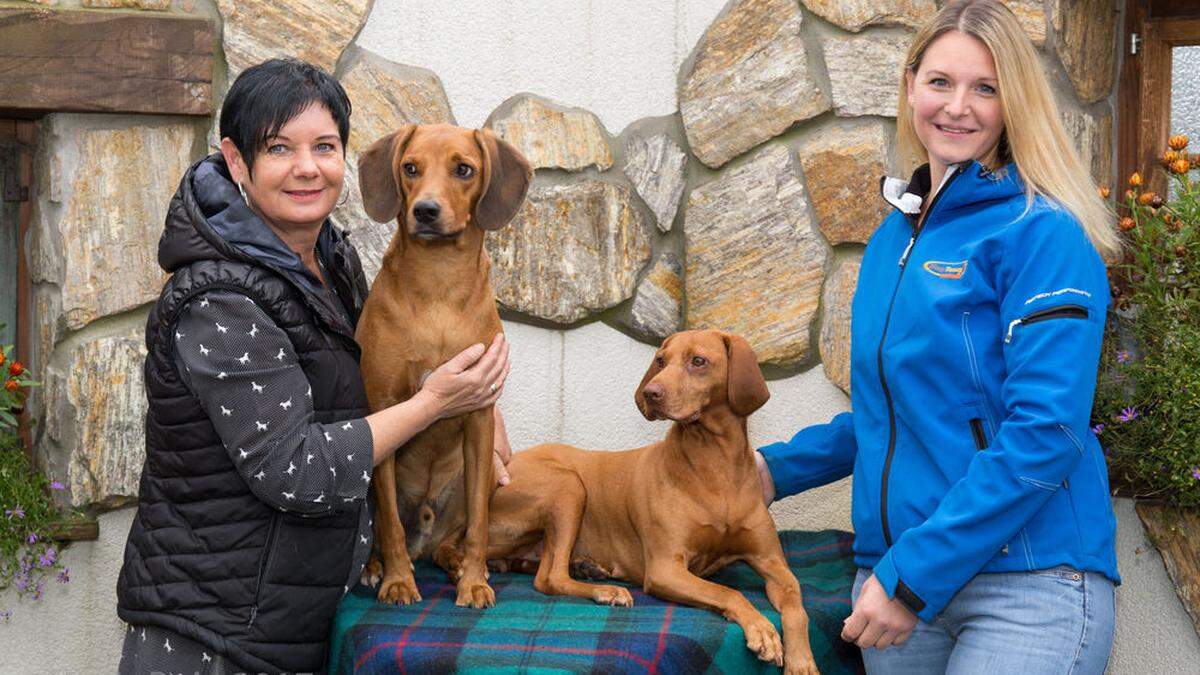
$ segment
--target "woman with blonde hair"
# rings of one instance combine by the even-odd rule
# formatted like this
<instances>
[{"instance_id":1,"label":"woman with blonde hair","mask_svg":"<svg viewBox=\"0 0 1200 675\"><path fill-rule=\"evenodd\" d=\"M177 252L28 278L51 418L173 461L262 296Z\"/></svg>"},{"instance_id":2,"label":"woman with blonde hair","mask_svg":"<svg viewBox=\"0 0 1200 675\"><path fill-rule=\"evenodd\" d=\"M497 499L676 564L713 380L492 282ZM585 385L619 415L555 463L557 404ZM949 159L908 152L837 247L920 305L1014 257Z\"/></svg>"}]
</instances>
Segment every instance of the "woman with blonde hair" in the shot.
<instances>
[{"instance_id":1,"label":"woman with blonde hair","mask_svg":"<svg viewBox=\"0 0 1200 675\"><path fill-rule=\"evenodd\" d=\"M1064 132L1048 82L1016 17L996 0L961 0L947 4L914 38L901 79L898 130L900 144L926 160L907 182L888 177L881 182L883 196L894 208L867 243L852 309L851 412L798 432L790 441L764 446L757 457L767 501L854 475L852 511L858 576L843 638L862 647L868 671L894 673L1101 673L1110 654L1114 622L1115 532L1104 455L1088 425L1109 295L1103 259L1119 252L1111 217Z\"/></svg>"}]
</instances>

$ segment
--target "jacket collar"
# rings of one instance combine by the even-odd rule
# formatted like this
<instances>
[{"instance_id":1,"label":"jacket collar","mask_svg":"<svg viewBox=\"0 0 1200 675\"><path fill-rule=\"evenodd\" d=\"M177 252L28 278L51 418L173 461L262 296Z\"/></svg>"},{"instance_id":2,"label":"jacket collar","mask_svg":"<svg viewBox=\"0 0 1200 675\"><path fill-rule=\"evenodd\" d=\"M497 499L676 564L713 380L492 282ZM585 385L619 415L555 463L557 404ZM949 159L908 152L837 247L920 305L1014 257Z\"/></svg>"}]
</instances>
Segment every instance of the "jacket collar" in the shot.
<instances>
[{"instance_id":1,"label":"jacket collar","mask_svg":"<svg viewBox=\"0 0 1200 675\"><path fill-rule=\"evenodd\" d=\"M916 169L908 181L890 176L880 177L880 191L884 200L911 219L918 216L925 201L937 195L953 177L955 190L949 191L939 200L939 210L982 204L990 201L1001 200L1024 194L1024 184L1014 163L1010 163L991 171L976 160L949 166L937 190L931 190L930 166L926 163Z\"/></svg>"}]
</instances>

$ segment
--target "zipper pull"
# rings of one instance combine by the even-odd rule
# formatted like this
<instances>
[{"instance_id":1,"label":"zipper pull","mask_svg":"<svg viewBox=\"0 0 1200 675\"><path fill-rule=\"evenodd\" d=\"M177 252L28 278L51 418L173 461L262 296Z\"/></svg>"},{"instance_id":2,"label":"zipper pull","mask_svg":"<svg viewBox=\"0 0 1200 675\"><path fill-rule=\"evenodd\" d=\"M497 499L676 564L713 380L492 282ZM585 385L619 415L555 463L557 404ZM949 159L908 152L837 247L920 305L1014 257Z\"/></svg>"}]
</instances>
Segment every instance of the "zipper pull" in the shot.
<instances>
[{"instance_id":1,"label":"zipper pull","mask_svg":"<svg viewBox=\"0 0 1200 675\"><path fill-rule=\"evenodd\" d=\"M252 627L256 617L258 608L257 605L253 605L251 615L248 622L247 627L248 628Z\"/></svg>"},{"instance_id":2,"label":"zipper pull","mask_svg":"<svg viewBox=\"0 0 1200 675\"><path fill-rule=\"evenodd\" d=\"M1007 344L1011 342L1013 335L1013 331L1016 325L1021 324L1023 320L1019 318L1012 321L1009 324L1006 336L1003 343Z\"/></svg>"},{"instance_id":3,"label":"zipper pull","mask_svg":"<svg viewBox=\"0 0 1200 675\"><path fill-rule=\"evenodd\" d=\"M915 241L915 234L910 240L902 255L899 260L899 267L903 268L904 267L914 245Z\"/></svg>"}]
</instances>

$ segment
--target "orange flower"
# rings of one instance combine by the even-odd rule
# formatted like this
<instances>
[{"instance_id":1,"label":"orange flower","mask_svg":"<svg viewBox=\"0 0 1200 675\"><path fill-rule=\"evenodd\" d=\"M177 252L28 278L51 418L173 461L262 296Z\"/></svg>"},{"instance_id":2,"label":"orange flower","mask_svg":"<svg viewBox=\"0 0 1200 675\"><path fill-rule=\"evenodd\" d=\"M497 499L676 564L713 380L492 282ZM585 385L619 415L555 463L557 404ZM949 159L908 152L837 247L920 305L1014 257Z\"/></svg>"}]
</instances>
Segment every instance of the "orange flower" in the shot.
<instances>
[{"instance_id":1,"label":"orange flower","mask_svg":"<svg viewBox=\"0 0 1200 675\"><path fill-rule=\"evenodd\" d=\"M1175 248L1175 253L1180 256L1184 256L1186 253L1186 247L1182 245L1177 245Z\"/></svg>"},{"instance_id":2,"label":"orange flower","mask_svg":"<svg viewBox=\"0 0 1200 675\"><path fill-rule=\"evenodd\" d=\"M1120 220L1119 226L1122 231L1129 231L1135 228L1135 221L1129 217L1125 217Z\"/></svg>"},{"instance_id":3,"label":"orange flower","mask_svg":"<svg viewBox=\"0 0 1200 675\"><path fill-rule=\"evenodd\" d=\"M1180 158L1180 154L1172 150L1166 151L1161 159L1162 166L1168 167L1176 160Z\"/></svg>"},{"instance_id":4,"label":"orange flower","mask_svg":"<svg viewBox=\"0 0 1200 675\"><path fill-rule=\"evenodd\" d=\"M1168 141L1168 145L1174 150L1181 150L1187 147L1189 140L1186 135L1172 135Z\"/></svg>"},{"instance_id":5,"label":"orange flower","mask_svg":"<svg viewBox=\"0 0 1200 675\"><path fill-rule=\"evenodd\" d=\"M10 364L9 368L9 372L12 377L17 377L21 375L24 371L24 366L19 362L14 361Z\"/></svg>"},{"instance_id":6,"label":"orange flower","mask_svg":"<svg viewBox=\"0 0 1200 675\"><path fill-rule=\"evenodd\" d=\"M1173 172L1177 174L1186 174L1191 168L1190 162L1186 159L1178 159L1170 167Z\"/></svg>"},{"instance_id":7,"label":"orange flower","mask_svg":"<svg viewBox=\"0 0 1200 675\"><path fill-rule=\"evenodd\" d=\"M1128 182L1130 186L1135 187L1140 187L1143 183L1142 177L1139 172L1135 171L1130 177Z\"/></svg>"},{"instance_id":8,"label":"orange flower","mask_svg":"<svg viewBox=\"0 0 1200 675\"><path fill-rule=\"evenodd\" d=\"M9 379L5 385L5 389L10 392L15 392L19 387L18 382L13 379Z\"/></svg>"},{"instance_id":9,"label":"orange flower","mask_svg":"<svg viewBox=\"0 0 1200 675\"><path fill-rule=\"evenodd\" d=\"M1106 187L1107 186L1103 186L1098 188L1099 195L1104 199L1109 199L1111 192L1110 188Z\"/></svg>"},{"instance_id":10,"label":"orange flower","mask_svg":"<svg viewBox=\"0 0 1200 675\"><path fill-rule=\"evenodd\" d=\"M1145 192L1138 196L1137 200L1139 204L1144 206L1149 205L1156 196L1155 192Z\"/></svg>"},{"instance_id":11,"label":"orange flower","mask_svg":"<svg viewBox=\"0 0 1200 675\"><path fill-rule=\"evenodd\" d=\"M1128 200L1132 200L1135 198L1135 194L1133 190L1129 189L1127 189L1125 193L1125 199Z\"/></svg>"}]
</instances>

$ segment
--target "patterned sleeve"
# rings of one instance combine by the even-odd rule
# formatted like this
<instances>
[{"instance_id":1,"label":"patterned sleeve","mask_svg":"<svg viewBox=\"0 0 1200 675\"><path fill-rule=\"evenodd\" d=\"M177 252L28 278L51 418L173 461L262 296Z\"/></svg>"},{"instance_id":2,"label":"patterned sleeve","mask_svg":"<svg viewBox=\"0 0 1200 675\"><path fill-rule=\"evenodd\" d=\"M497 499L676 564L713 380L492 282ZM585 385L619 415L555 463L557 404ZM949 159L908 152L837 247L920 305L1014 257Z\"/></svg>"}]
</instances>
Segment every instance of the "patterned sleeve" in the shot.
<instances>
[{"instance_id":1,"label":"patterned sleeve","mask_svg":"<svg viewBox=\"0 0 1200 675\"><path fill-rule=\"evenodd\" d=\"M317 515L344 508L366 497L372 468L373 436L363 417L327 424L315 423L310 384L286 335L249 297L230 291L212 291L192 299L180 312L175 332L176 364L191 391L200 400L238 471L258 498L275 507L305 515Z\"/></svg>"}]
</instances>

